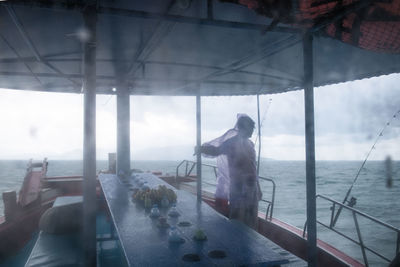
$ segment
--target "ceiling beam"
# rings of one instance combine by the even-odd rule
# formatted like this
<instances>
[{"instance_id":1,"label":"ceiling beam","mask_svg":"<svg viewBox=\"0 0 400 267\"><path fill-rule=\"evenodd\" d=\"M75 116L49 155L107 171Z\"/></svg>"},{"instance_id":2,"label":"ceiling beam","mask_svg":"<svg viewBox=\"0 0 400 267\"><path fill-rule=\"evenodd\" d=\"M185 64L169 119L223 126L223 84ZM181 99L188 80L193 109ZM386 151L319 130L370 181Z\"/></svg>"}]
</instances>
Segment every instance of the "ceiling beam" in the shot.
<instances>
[{"instance_id":1,"label":"ceiling beam","mask_svg":"<svg viewBox=\"0 0 400 267\"><path fill-rule=\"evenodd\" d=\"M37 61L42 63L52 70L59 74L61 76L67 79L71 82L76 85L81 85L75 81L70 79L64 75L61 71L50 64L41 57L33 42L26 31L24 27L17 16L14 10L11 6L6 6L6 8L13 22L24 41L33 54Z\"/></svg>"},{"instance_id":2,"label":"ceiling beam","mask_svg":"<svg viewBox=\"0 0 400 267\"><path fill-rule=\"evenodd\" d=\"M9 48L9 49L13 51L13 52L17 57L25 66L29 71L30 73L34 75L34 77L39 84L39 85L43 86L42 82L40 80L34 73L32 70L32 69L27 62L22 59L20 55L16 50L15 48L11 46L11 45L1 33L0 36L0 37L3 41Z\"/></svg>"},{"instance_id":3,"label":"ceiling beam","mask_svg":"<svg viewBox=\"0 0 400 267\"><path fill-rule=\"evenodd\" d=\"M20 72L4 71L0 71L0 76L11 76L28 77L51 78L65 78L54 73L42 73ZM143 82L180 82L184 83L197 81L193 79L173 79L151 78L138 78L134 80L128 80L128 82L136 82L134 81ZM251 85L259 83L253 82L234 81L230 80L209 80L205 82L214 83L222 83L231 84L235 83L242 84L248 84ZM101 75L97 75L96 78L100 80L107 80L114 81L116 76ZM70 79L82 79L84 75L78 74L63 74Z\"/></svg>"},{"instance_id":4,"label":"ceiling beam","mask_svg":"<svg viewBox=\"0 0 400 267\"><path fill-rule=\"evenodd\" d=\"M202 83L214 77L234 73L246 67L266 58L278 53L298 43L302 40L300 36L294 35L290 36L282 39L272 43L270 43L266 46L262 48L258 52L250 54L225 66L220 69L206 75L201 78L196 80L181 87L177 88L177 90L181 90L199 83Z\"/></svg>"},{"instance_id":5,"label":"ceiling beam","mask_svg":"<svg viewBox=\"0 0 400 267\"><path fill-rule=\"evenodd\" d=\"M179 15L156 13L137 10L132 10L99 6L97 6L97 14L139 18L148 19L161 20L180 23L228 28L254 30L262 32L268 28L268 25L233 21L219 20L205 18L191 17ZM86 8L86 4L78 0L65 0L61 1L51 0L13 0L12 3L6 1L4 2L0 2L0 5L7 6L18 6L32 8L41 8L66 11L70 10L80 12ZM269 30L269 32L280 32L296 34L301 34L301 30L288 27L277 26Z\"/></svg>"},{"instance_id":6,"label":"ceiling beam","mask_svg":"<svg viewBox=\"0 0 400 267\"><path fill-rule=\"evenodd\" d=\"M98 10L99 13L107 15L113 15L133 17L141 18L146 19L152 19L163 20L180 23L220 27L252 30L263 31L269 26L267 25L250 23L231 21L210 19L206 18L202 18L190 17L179 15L164 14L154 13L142 11L121 9L116 8L104 7L99 7ZM270 30L270 32L281 32L288 33L299 34L302 32L299 30L287 27L278 27L278 26Z\"/></svg>"},{"instance_id":7,"label":"ceiling beam","mask_svg":"<svg viewBox=\"0 0 400 267\"><path fill-rule=\"evenodd\" d=\"M275 79L279 80L281 79L285 79L291 82L299 82L300 80L293 77L282 76L278 75L273 75L266 73L264 73L249 71L234 69L225 68L209 65L194 64L188 63L175 62L153 61L137 61L136 64L147 65L161 65L172 66L187 67L196 68L211 69L217 71L224 71L219 75L215 76L220 76L235 72L236 73L255 76L259 77L263 77ZM18 63L20 62L25 63L32 62L36 62L36 59L33 57L23 57L21 58L8 58L0 59L0 63ZM47 59L46 57L46 61L51 62L81 62L81 58L67 58ZM116 60L106 59L96 59L97 62L113 63ZM121 61L125 63L130 62L127 60ZM62 78L61 76L58 78Z\"/></svg>"},{"instance_id":8,"label":"ceiling beam","mask_svg":"<svg viewBox=\"0 0 400 267\"><path fill-rule=\"evenodd\" d=\"M0 71L0 76L15 76L28 77L32 77L36 76L42 78L59 78L78 79L82 79L84 75L80 74L65 74L61 75L57 73L36 73L20 72L4 71ZM97 78L100 79L110 79L114 80L115 78L114 76L98 75Z\"/></svg>"},{"instance_id":9,"label":"ceiling beam","mask_svg":"<svg viewBox=\"0 0 400 267\"><path fill-rule=\"evenodd\" d=\"M29 48L33 54L37 61L41 62L42 60L39 54L39 53L33 43L22 24L18 18L13 8L9 6L6 6L6 9L18 31L23 39L25 43Z\"/></svg>"},{"instance_id":10,"label":"ceiling beam","mask_svg":"<svg viewBox=\"0 0 400 267\"><path fill-rule=\"evenodd\" d=\"M170 33L175 25L175 22L167 22L159 20L157 24L147 40L142 43L137 52L134 56L130 63L130 66L128 67L127 76L135 77L136 72L141 68L144 68L143 64L140 64L135 67L135 64L139 61L143 62L147 59L160 44L165 37ZM170 0L165 14L168 14L174 6L176 2L175 0ZM144 37L141 35L141 39Z\"/></svg>"}]
</instances>

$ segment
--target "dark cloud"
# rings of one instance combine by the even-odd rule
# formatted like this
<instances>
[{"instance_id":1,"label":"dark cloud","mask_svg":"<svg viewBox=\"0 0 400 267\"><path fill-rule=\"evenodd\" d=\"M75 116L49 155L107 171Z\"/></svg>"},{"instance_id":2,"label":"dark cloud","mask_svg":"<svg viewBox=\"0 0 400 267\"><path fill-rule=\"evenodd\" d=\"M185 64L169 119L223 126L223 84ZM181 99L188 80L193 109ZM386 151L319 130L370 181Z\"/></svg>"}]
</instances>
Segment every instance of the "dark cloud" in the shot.
<instances>
[{"instance_id":1,"label":"dark cloud","mask_svg":"<svg viewBox=\"0 0 400 267\"><path fill-rule=\"evenodd\" d=\"M358 81L350 83L317 88L315 93L316 127L319 135L334 134L356 134L362 136L364 140L374 139L391 119L396 112L400 110L400 90L396 88L396 78L398 81L399 75L390 75L398 77L380 77ZM385 131L388 135L395 128L399 127L399 118L395 118Z\"/></svg>"}]
</instances>

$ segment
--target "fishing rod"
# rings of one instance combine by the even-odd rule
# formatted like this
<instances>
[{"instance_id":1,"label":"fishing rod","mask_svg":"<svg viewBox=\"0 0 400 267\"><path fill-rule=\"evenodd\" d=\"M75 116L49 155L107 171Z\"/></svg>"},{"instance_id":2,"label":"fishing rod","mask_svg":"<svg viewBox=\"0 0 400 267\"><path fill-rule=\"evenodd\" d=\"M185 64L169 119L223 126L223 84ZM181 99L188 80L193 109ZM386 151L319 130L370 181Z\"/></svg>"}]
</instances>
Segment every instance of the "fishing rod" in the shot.
<instances>
[{"instance_id":1,"label":"fishing rod","mask_svg":"<svg viewBox=\"0 0 400 267\"><path fill-rule=\"evenodd\" d=\"M257 94L257 109L258 121L258 125L259 129L263 128L263 124L266 118L266 116L272 102L272 101L271 97L268 102L268 105L264 113L261 121L260 122L259 114L260 110L259 101L259 97ZM261 130L260 130L259 131L256 137L255 144L257 144L258 140L261 136Z\"/></svg>"},{"instance_id":2,"label":"fishing rod","mask_svg":"<svg viewBox=\"0 0 400 267\"><path fill-rule=\"evenodd\" d=\"M358 171L353 181L353 182L347 192L342 204L345 204L351 192L353 187L357 180L371 153L375 148L376 145L379 140L383 135L383 134L386 129L396 117L400 114L400 110L398 110L384 126L383 128L378 135L368 153L366 157ZM343 208L343 206L340 206L338 210L332 223L332 227L334 227ZM349 206L352 207L356 204L356 198L352 197L348 203Z\"/></svg>"},{"instance_id":3,"label":"fishing rod","mask_svg":"<svg viewBox=\"0 0 400 267\"><path fill-rule=\"evenodd\" d=\"M257 94L257 109L258 127L258 134L256 137L255 143L256 145L258 140L258 151L257 170L257 177L259 174L260 161L261 149L261 128L264 121L267 113L271 104L272 100L270 97L268 104L268 105L263 115L263 118L260 122L260 107L259 98L259 94Z\"/></svg>"}]
</instances>

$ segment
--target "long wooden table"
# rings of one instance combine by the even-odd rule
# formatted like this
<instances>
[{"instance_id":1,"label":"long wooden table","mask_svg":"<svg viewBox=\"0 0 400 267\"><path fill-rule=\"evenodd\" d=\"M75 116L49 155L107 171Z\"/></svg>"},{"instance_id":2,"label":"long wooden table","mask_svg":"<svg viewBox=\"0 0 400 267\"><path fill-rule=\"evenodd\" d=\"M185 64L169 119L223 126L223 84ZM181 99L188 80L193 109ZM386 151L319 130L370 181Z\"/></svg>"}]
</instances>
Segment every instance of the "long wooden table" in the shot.
<instances>
[{"instance_id":1,"label":"long wooden table","mask_svg":"<svg viewBox=\"0 0 400 267\"><path fill-rule=\"evenodd\" d=\"M288 260L270 249L272 242L240 222L228 219L218 213L204 202L198 202L195 196L187 192L175 189L157 177L149 173L140 173L122 181L117 175L103 174L98 176L122 247L129 266L274 266L288 263ZM166 217L169 224L176 227L184 239L184 243L172 243L168 241L169 228L160 227L157 219L151 218L143 206L132 201L132 189L138 185L133 181L139 178L145 180L150 188L156 188L160 185L165 185L175 191L177 195L176 207L181 216L174 218L167 215L168 209L160 208L162 215ZM199 228L207 235L207 241L194 241L193 236ZM225 252L226 258L212 258L209 253L216 250ZM198 261L192 262L184 260L184 255L194 254L199 257ZM183 227L177 225L181 221L190 222L191 226Z\"/></svg>"}]
</instances>

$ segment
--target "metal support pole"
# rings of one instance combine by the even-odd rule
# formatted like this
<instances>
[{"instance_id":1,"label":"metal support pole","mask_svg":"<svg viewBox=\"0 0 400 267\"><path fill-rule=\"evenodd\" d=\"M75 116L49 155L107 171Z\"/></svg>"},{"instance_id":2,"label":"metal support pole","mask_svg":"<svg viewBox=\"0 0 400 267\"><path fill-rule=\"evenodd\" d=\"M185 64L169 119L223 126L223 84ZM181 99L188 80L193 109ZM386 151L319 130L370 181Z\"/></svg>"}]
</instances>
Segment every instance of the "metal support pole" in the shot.
<instances>
[{"instance_id":1,"label":"metal support pole","mask_svg":"<svg viewBox=\"0 0 400 267\"><path fill-rule=\"evenodd\" d=\"M126 86L120 85L122 86L117 87L117 174L120 175L125 175L125 176L130 174L130 96Z\"/></svg>"},{"instance_id":2,"label":"metal support pole","mask_svg":"<svg viewBox=\"0 0 400 267\"><path fill-rule=\"evenodd\" d=\"M95 6L89 6L83 13L85 27L89 33L89 38L84 44L84 63L83 67L84 77L83 85L84 95L84 137L83 144L84 144L83 153L83 240L84 266L96 266L96 29L97 15Z\"/></svg>"},{"instance_id":3,"label":"metal support pole","mask_svg":"<svg viewBox=\"0 0 400 267\"><path fill-rule=\"evenodd\" d=\"M305 134L306 156L306 184L307 206L307 227L308 231L307 236L308 266L312 267L317 266L317 252L316 241L317 237L316 214L316 189L315 166L315 145L314 122L314 106L313 83L313 49L312 42L313 38L310 33L305 33L303 37L303 47L304 69L304 89L305 111Z\"/></svg>"},{"instance_id":4,"label":"metal support pole","mask_svg":"<svg viewBox=\"0 0 400 267\"><path fill-rule=\"evenodd\" d=\"M196 145L199 149L201 145L201 101L200 90L200 86L198 86L198 93L196 96ZM197 156L197 173L196 171L197 177L197 198L198 202L201 202L202 198L201 193L202 195L202 164L201 153L198 153Z\"/></svg>"},{"instance_id":5,"label":"metal support pole","mask_svg":"<svg viewBox=\"0 0 400 267\"><path fill-rule=\"evenodd\" d=\"M207 0L207 19L213 20L214 16L213 15L213 0Z\"/></svg>"},{"instance_id":6,"label":"metal support pole","mask_svg":"<svg viewBox=\"0 0 400 267\"><path fill-rule=\"evenodd\" d=\"M258 148L258 152L257 169L257 177L259 174L260 165L261 151L261 129L260 112L260 107L259 98L259 94L257 94L257 114L258 132L258 143L259 141Z\"/></svg>"}]
</instances>

